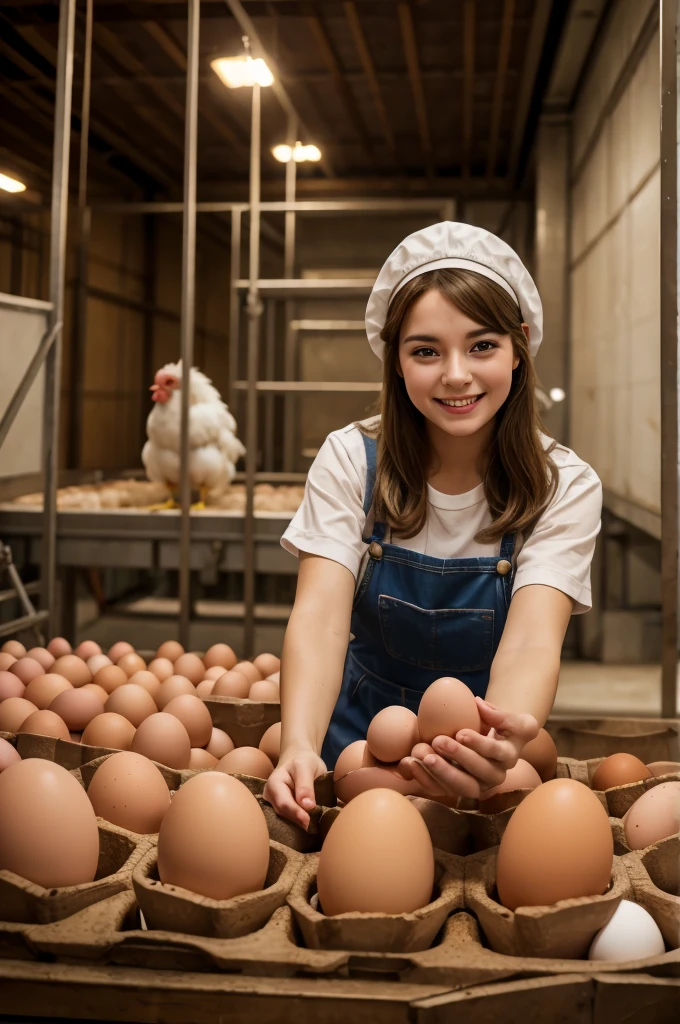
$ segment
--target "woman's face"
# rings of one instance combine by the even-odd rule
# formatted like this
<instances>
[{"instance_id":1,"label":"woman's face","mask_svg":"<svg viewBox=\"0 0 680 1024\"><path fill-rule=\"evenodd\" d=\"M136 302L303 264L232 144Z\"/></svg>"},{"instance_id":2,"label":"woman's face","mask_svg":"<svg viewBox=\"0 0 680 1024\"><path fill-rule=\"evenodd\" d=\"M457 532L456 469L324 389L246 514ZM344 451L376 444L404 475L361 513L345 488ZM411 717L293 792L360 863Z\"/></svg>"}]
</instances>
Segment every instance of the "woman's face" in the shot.
<instances>
[{"instance_id":1,"label":"woman's face","mask_svg":"<svg viewBox=\"0 0 680 1024\"><path fill-rule=\"evenodd\" d=\"M508 397L512 381L512 371L519 363L509 335L500 335L469 319L438 290L432 288L416 299L411 305L402 325L399 342L399 365L409 398L430 424L448 434L462 437L474 434L490 421Z\"/></svg>"}]
</instances>

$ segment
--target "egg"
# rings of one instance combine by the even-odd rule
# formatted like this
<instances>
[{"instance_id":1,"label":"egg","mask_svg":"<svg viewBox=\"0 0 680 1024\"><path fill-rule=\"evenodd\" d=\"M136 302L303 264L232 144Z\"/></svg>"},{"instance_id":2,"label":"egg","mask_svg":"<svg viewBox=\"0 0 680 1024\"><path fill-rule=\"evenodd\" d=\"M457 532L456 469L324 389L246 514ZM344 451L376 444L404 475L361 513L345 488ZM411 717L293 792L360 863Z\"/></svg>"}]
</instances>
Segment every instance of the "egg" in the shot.
<instances>
[{"instance_id":1,"label":"egg","mask_svg":"<svg viewBox=\"0 0 680 1024\"><path fill-rule=\"evenodd\" d=\"M133 646L127 642L121 641L116 643L108 650L107 654L108 656L114 664L127 653L135 653L135 650Z\"/></svg>"},{"instance_id":2,"label":"egg","mask_svg":"<svg viewBox=\"0 0 680 1024\"><path fill-rule=\"evenodd\" d=\"M234 749L221 758L216 766L217 771L229 774L240 774L266 780L275 768L269 758L259 748L248 746L241 746Z\"/></svg>"},{"instance_id":3,"label":"egg","mask_svg":"<svg viewBox=\"0 0 680 1024\"><path fill-rule=\"evenodd\" d=\"M196 688L196 696L203 699L211 695L216 681L209 679L205 679L198 684Z\"/></svg>"},{"instance_id":4,"label":"egg","mask_svg":"<svg viewBox=\"0 0 680 1024\"><path fill-rule=\"evenodd\" d=\"M569 779L554 779L540 785L524 799L514 811L500 842L497 861L497 889L501 904L513 911L519 906L548 906L560 900L603 894L609 885L613 861L613 840L608 816L595 793L578 781Z\"/></svg>"},{"instance_id":5,"label":"egg","mask_svg":"<svg viewBox=\"0 0 680 1024\"><path fill-rule=\"evenodd\" d=\"M9 669L17 660L14 656L8 653L0 653L0 671L4 672L9 670Z\"/></svg>"},{"instance_id":6,"label":"egg","mask_svg":"<svg viewBox=\"0 0 680 1024\"><path fill-rule=\"evenodd\" d=\"M280 685L280 671L276 671L278 672L273 673L266 677L267 679L277 683Z\"/></svg>"},{"instance_id":7,"label":"egg","mask_svg":"<svg viewBox=\"0 0 680 1024\"><path fill-rule=\"evenodd\" d=\"M206 750L218 760L235 748L235 745L229 735L223 730L213 727L210 739L205 748Z\"/></svg>"},{"instance_id":8,"label":"egg","mask_svg":"<svg viewBox=\"0 0 680 1024\"><path fill-rule=\"evenodd\" d=\"M157 698L157 706L159 710L164 710L166 705L173 699L178 696L185 694L195 696L196 690L194 686L186 677L178 675L173 675L164 681L161 685L161 689Z\"/></svg>"},{"instance_id":9,"label":"egg","mask_svg":"<svg viewBox=\"0 0 680 1024\"><path fill-rule=\"evenodd\" d=\"M35 704L38 709L47 709L58 694L68 690L75 690L71 683L62 676L53 673L49 673L34 678L27 686L24 694L25 698Z\"/></svg>"},{"instance_id":10,"label":"egg","mask_svg":"<svg viewBox=\"0 0 680 1024\"><path fill-rule=\"evenodd\" d=\"M125 672L117 666L113 665L104 666L97 670L93 677L93 682L104 689L109 694L119 687L127 683L128 678Z\"/></svg>"},{"instance_id":11,"label":"egg","mask_svg":"<svg viewBox=\"0 0 680 1024\"><path fill-rule=\"evenodd\" d=\"M0 652L10 654L18 660L26 655L26 649L23 644L15 640L9 640L4 643L0 649Z\"/></svg>"},{"instance_id":12,"label":"egg","mask_svg":"<svg viewBox=\"0 0 680 1024\"><path fill-rule=\"evenodd\" d=\"M624 820L624 829L626 841L631 850L641 850L661 840L680 832L680 782L672 781L654 786L638 798L629 809ZM0 705L1 714L3 705Z\"/></svg>"},{"instance_id":13,"label":"egg","mask_svg":"<svg viewBox=\"0 0 680 1024\"><path fill-rule=\"evenodd\" d=\"M540 776L534 767L523 759L519 759L514 767L508 770L504 781L498 785L482 792L479 803L479 812L488 814L497 813L520 803L526 794L519 791L533 790L542 784Z\"/></svg>"},{"instance_id":14,"label":"egg","mask_svg":"<svg viewBox=\"0 0 680 1024\"><path fill-rule=\"evenodd\" d=\"M23 697L25 693L26 687L17 676L7 671L0 670L0 702L12 697Z\"/></svg>"},{"instance_id":15,"label":"egg","mask_svg":"<svg viewBox=\"0 0 680 1024\"><path fill-rule=\"evenodd\" d=\"M593 776L591 784L593 789L601 791L639 781L652 777L652 773L646 765L635 756L625 753L618 753L606 757L597 768Z\"/></svg>"},{"instance_id":16,"label":"egg","mask_svg":"<svg viewBox=\"0 0 680 1024\"><path fill-rule=\"evenodd\" d=\"M659 777L668 774L676 773L680 772L680 762L666 761L658 761L647 764L647 766L654 777Z\"/></svg>"},{"instance_id":17,"label":"egg","mask_svg":"<svg viewBox=\"0 0 680 1024\"><path fill-rule=\"evenodd\" d=\"M128 679L138 671L146 670L146 664L142 658L137 653L128 652L117 660L116 665L123 670L128 677Z\"/></svg>"},{"instance_id":18,"label":"egg","mask_svg":"<svg viewBox=\"0 0 680 1024\"><path fill-rule=\"evenodd\" d=\"M53 711L45 710L37 710L26 717L17 731L21 734L42 735L64 740L68 742L71 738L68 727L60 716Z\"/></svg>"},{"instance_id":19,"label":"egg","mask_svg":"<svg viewBox=\"0 0 680 1024\"><path fill-rule=\"evenodd\" d=\"M9 697L0 704L0 731L5 732L16 733L25 719L31 714L39 709L31 702L22 697Z\"/></svg>"},{"instance_id":20,"label":"egg","mask_svg":"<svg viewBox=\"0 0 680 1024\"><path fill-rule=\"evenodd\" d=\"M659 956L666 952L663 936L653 917L646 909L635 903L624 899L619 904L613 915L608 922L596 935L591 944L588 956L588 960L625 962Z\"/></svg>"},{"instance_id":21,"label":"egg","mask_svg":"<svg viewBox=\"0 0 680 1024\"><path fill-rule=\"evenodd\" d=\"M92 674L84 661L74 655L65 655L58 658L52 667L51 671L55 674L61 675L69 681L74 687L78 687L92 681Z\"/></svg>"},{"instance_id":22,"label":"egg","mask_svg":"<svg viewBox=\"0 0 680 1024\"><path fill-rule=\"evenodd\" d=\"M276 722L267 729L260 740L259 749L267 756L274 766L277 764L280 753L281 731L281 722Z\"/></svg>"},{"instance_id":23,"label":"egg","mask_svg":"<svg viewBox=\"0 0 680 1024\"><path fill-rule=\"evenodd\" d=\"M526 744L522 751L522 759L534 767L543 782L548 781L555 778L558 759L558 752L553 739L545 729L541 728L537 736Z\"/></svg>"},{"instance_id":24,"label":"egg","mask_svg":"<svg viewBox=\"0 0 680 1024\"><path fill-rule=\"evenodd\" d=\"M373 789L359 795L341 811L332 825L320 852L317 876L317 886L321 911L328 916L352 912L394 914L411 913L427 905L432 900L434 881L434 854L429 832L420 814L404 796L391 790Z\"/></svg>"},{"instance_id":25,"label":"egg","mask_svg":"<svg viewBox=\"0 0 680 1024\"><path fill-rule=\"evenodd\" d=\"M162 684L155 674L147 670L143 670L135 673L129 678L129 683L141 686L151 695L155 703L160 694Z\"/></svg>"},{"instance_id":26,"label":"egg","mask_svg":"<svg viewBox=\"0 0 680 1024\"><path fill-rule=\"evenodd\" d=\"M86 659L86 664L94 679L94 677L99 669L106 666L112 665L111 659L109 659L107 655L102 654L98 654Z\"/></svg>"},{"instance_id":27,"label":"egg","mask_svg":"<svg viewBox=\"0 0 680 1024\"><path fill-rule=\"evenodd\" d=\"M156 658L162 658L167 659L174 663L179 657L185 653L183 646L176 641L165 641L158 649L156 653Z\"/></svg>"},{"instance_id":28,"label":"egg","mask_svg":"<svg viewBox=\"0 0 680 1024\"><path fill-rule=\"evenodd\" d=\"M259 680L251 685L248 694L249 699L256 702L280 703L280 695L279 686L274 682L267 680Z\"/></svg>"},{"instance_id":29,"label":"egg","mask_svg":"<svg viewBox=\"0 0 680 1024\"><path fill-rule=\"evenodd\" d=\"M109 697L104 707L105 711L118 713L129 720L135 727L139 726L143 720L156 712L157 707L151 695L143 688L134 684L127 683L123 686L117 688Z\"/></svg>"},{"instance_id":30,"label":"egg","mask_svg":"<svg viewBox=\"0 0 680 1024\"><path fill-rule=\"evenodd\" d=\"M12 664L8 670L15 675L26 685L35 678L44 674L45 670L39 662L32 658L22 657Z\"/></svg>"},{"instance_id":31,"label":"egg","mask_svg":"<svg viewBox=\"0 0 680 1024\"><path fill-rule=\"evenodd\" d=\"M102 650L99 644L91 640L85 640L78 645L73 653L78 657L86 661L93 656L102 654Z\"/></svg>"},{"instance_id":32,"label":"egg","mask_svg":"<svg viewBox=\"0 0 680 1024\"><path fill-rule=\"evenodd\" d=\"M379 760L385 762L396 762L409 755L415 744L419 741L418 717L406 707L397 705L385 707L375 715L368 727L367 740L369 751Z\"/></svg>"},{"instance_id":33,"label":"egg","mask_svg":"<svg viewBox=\"0 0 680 1024\"><path fill-rule=\"evenodd\" d=\"M56 695L49 706L49 709L61 717L66 724L69 730L82 731L98 715L102 714L104 710L104 702L97 694L82 688L71 688Z\"/></svg>"},{"instance_id":34,"label":"egg","mask_svg":"<svg viewBox=\"0 0 680 1024\"><path fill-rule=\"evenodd\" d=\"M453 737L464 728L477 732L481 732L481 720L474 696L469 688L459 680L451 677L442 677L431 684L425 691L421 699L418 712L418 726L420 738L423 742L431 744L435 737L441 735Z\"/></svg>"},{"instance_id":35,"label":"egg","mask_svg":"<svg viewBox=\"0 0 680 1024\"><path fill-rule=\"evenodd\" d=\"M56 658L72 653L72 648L67 639L61 637L51 639L47 645L47 650Z\"/></svg>"},{"instance_id":36,"label":"egg","mask_svg":"<svg viewBox=\"0 0 680 1024\"><path fill-rule=\"evenodd\" d=\"M189 767L191 751L191 745L188 733L181 721L173 715L161 711L149 716L138 727L131 743L130 750L172 768L181 769Z\"/></svg>"},{"instance_id":37,"label":"egg","mask_svg":"<svg viewBox=\"0 0 680 1024\"><path fill-rule=\"evenodd\" d=\"M366 740L358 740L349 745L339 755L333 773L336 797L344 803L347 803L358 795L370 789L381 788L390 788L404 795L420 793L421 789L417 782L405 780L393 766L379 762L371 753Z\"/></svg>"},{"instance_id":38,"label":"egg","mask_svg":"<svg viewBox=\"0 0 680 1024\"><path fill-rule=\"evenodd\" d=\"M190 779L177 791L162 823L158 838L158 872L162 884L178 886L211 899L224 900L263 889L269 864L269 835L264 815L256 799L240 781L218 772L205 772Z\"/></svg>"},{"instance_id":39,"label":"egg","mask_svg":"<svg viewBox=\"0 0 680 1024\"><path fill-rule=\"evenodd\" d=\"M246 676L239 672L230 670L218 678L212 692L211 696L222 696L243 699L248 697L251 684Z\"/></svg>"},{"instance_id":40,"label":"egg","mask_svg":"<svg viewBox=\"0 0 680 1024\"><path fill-rule=\"evenodd\" d=\"M103 706L106 702L109 695L104 688L92 682L93 683L88 683L79 689L83 692L87 691L96 694Z\"/></svg>"},{"instance_id":41,"label":"egg","mask_svg":"<svg viewBox=\"0 0 680 1024\"><path fill-rule=\"evenodd\" d=\"M120 714L106 711L92 719L83 732L81 739L81 744L99 747L124 750L129 749L136 731L135 726Z\"/></svg>"},{"instance_id":42,"label":"egg","mask_svg":"<svg viewBox=\"0 0 680 1024\"><path fill-rule=\"evenodd\" d=\"M250 684L258 681L262 679L262 673L256 668L252 662L246 661L240 661L234 666L233 671L235 671L246 677Z\"/></svg>"},{"instance_id":43,"label":"egg","mask_svg":"<svg viewBox=\"0 0 680 1024\"><path fill-rule=\"evenodd\" d=\"M46 648L38 647L34 647L27 651L27 657L37 661L42 667L44 672L49 672L56 659Z\"/></svg>"},{"instance_id":44,"label":"egg","mask_svg":"<svg viewBox=\"0 0 680 1024\"><path fill-rule=\"evenodd\" d=\"M281 662L277 656L269 653L263 653L253 659L253 665L260 673L262 677L266 677L275 672L279 671Z\"/></svg>"},{"instance_id":45,"label":"egg","mask_svg":"<svg viewBox=\"0 0 680 1024\"><path fill-rule=\"evenodd\" d=\"M185 653L178 658L175 662L174 667L175 674L182 675L189 679L195 685L201 681L204 677L205 666L200 658L194 653Z\"/></svg>"},{"instance_id":46,"label":"egg","mask_svg":"<svg viewBox=\"0 0 680 1024\"><path fill-rule=\"evenodd\" d=\"M10 765L0 776L0 816L3 826L0 830L0 869L7 869L47 889L88 883L94 881L99 857L99 835L95 814L84 790L77 781L65 768L41 758L28 758Z\"/></svg>"},{"instance_id":47,"label":"egg","mask_svg":"<svg viewBox=\"0 0 680 1024\"><path fill-rule=\"evenodd\" d=\"M205 672L203 681L212 681L213 683L225 673L225 670L223 666L218 665L206 669Z\"/></svg>"},{"instance_id":48,"label":"egg","mask_svg":"<svg viewBox=\"0 0 680 1024\"><path fill-rule=\"evenodd\" d=\"M195 770L198 769L210 769L216 766L218 762L218 758L209 753L208 751L202 748L192 748L189 763L189 769Z\"/></svg>"},{"instance_id":49,"label":"egg","mask_svg":"<svg viewBox=\"0 0 680 1024\"><path fill-rule=\"evenodd\" d=\"M207 650L203 659L204 666L209 670L215 668L231 669L237 662L237 658L232 648L223 643L219 643L212 646Z\"/></svg>"},{"instance_id":50,"label":"egg","mask_svg":"<svg viewBox=\"0 0 680 1024\"><path fill-rule=\"evenodd\" d=\"M165 705L164 711L178 718L185 728L191 741L191 747L202 747L209 742L212 732L212 720L209 711L201 699L194 695L183 694L174 698Z\"/></svg>"},{"instance_id":51,"label":"egg","mask_svg":"<svg viewBox=\"0 0 680 1024\"><path fill-rule=\"evenodd\" d=\"M4 738L0 738L0 773L7 769L9 765L21 760L21 758L15 747Z\"/></svg>"},{"instance_id":52,"label":"egg","mask_svg":"<svg viewBox=\"0 0 680 1024\"><path fill-rule=\"evenodd\" d=\"M87 795L97 815L121 827L140 834L150 834L158 832L162 821L170 805L170 792L161 772L148 758L130 751L121 751L106 758L93 775L87 791Z\"/></svg>"},{"instance_id":53,"label":"egg","mask_svg":"<svg viewBox=\"0 0 680 1024\"><path fill-rule=\"evenodd\" d=\"M148 664L148 670L156 676L160 682L163 682L174 674L174 669L173 664L168 658L155 658Z\"/></svg>"}]
</instances>

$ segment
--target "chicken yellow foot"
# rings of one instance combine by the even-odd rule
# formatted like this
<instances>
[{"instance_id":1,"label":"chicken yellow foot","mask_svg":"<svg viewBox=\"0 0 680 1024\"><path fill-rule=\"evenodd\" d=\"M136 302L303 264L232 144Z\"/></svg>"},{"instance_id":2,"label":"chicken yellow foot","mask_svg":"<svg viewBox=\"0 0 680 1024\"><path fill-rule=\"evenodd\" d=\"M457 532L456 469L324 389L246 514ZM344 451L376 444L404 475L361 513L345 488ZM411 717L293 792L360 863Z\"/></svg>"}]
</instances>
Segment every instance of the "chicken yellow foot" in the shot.
<instances>
[{"instance_id":1,"label":"chicken yellow foot","mask_svg":"<svg viewBox=\"0 0 680 1024\"><path fill-rule=\"evenodd\" d=\"M153 512L167 510L177 509L181 507L171 495L165 502L153 504L147 507L147 511Z\"/></svg>"}]
</instances>

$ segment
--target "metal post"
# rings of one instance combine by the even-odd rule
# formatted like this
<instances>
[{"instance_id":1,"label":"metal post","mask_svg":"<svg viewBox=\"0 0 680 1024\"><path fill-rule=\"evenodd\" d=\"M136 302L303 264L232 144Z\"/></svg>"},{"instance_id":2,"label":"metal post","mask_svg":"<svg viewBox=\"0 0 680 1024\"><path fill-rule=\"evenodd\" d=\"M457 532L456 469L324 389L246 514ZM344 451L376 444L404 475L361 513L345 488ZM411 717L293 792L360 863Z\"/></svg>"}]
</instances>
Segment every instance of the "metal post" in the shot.
<instances>
[{"instance_id":1,"label":"metal post","mask_svg":"<svg viewBox=\"0 0 680 1024\"><path fill-rule=\"evenodd\" d=\"M249 287L247 301L248 329L247 370L246 441L245 474L246 494L244 535L244 658L252 657L254 653L255 550L254 491L257 465L258 425L257 421L258 407L256 386L258 369L258 349L260 322L263 310L259 294L260 198L260 125L261 103L260 86L256 83L253 87L252 107L250 183Z\"/></svg>"},{"instance_id":2,"label":"metal post","mask_svg":"<svg viewBox=\"0 0 680 1024\"><path fill-rule=\"evenodd\" d=\"M661 90L660 101L660 175L661 179L660 250L661 444L661 523L662 685L661 715L674 718L677 712L678 566L678 290L680 281L678 259L678 166L677 153L678 135L677 112L678 108L677 89L678 31L677 0L661 0L660 35Z\"/></svg>"},{"instance_id":3,"label":"metal post","mask_svg":"<svg viewBox=\"0 0 680 1024\"><path fill-rule=\"evenodd\" d=\"M179 641L187 649L189 645L190 618L191 490L189 458L190 377L194 351L196 236L196 187L198 96L200 0L188 0L188 24L185 129L182 279L181 319L180 332L182 369L180 459L180 490L181 512L179 559L179 598L180 602Z\"/></svg>"},{"instance_id":4,"label":"metal post","mask_svg":"<svg viewBox=\"0 0 680 1024\"><path fill-rule=\"evenodd\" d=\"M283 401L283 471L292 471L294 467L295 414L299 411L299 404L292 395L285 395ZM285 330L284 347L284 380L294 379L295 373L295 347L297 343L297 336L290 328L290 323L295 317L295 303L291 300L287 300L284 307ZM287 211L285 215L284 252L284 278L293 278L295 271L296 215L294 211ZM296 163L292 158L286 166L285 189L285 202L294 202L296 194ZM290 117L288 123L288 145L294 148L298 129L297 119Z\"/></svg>"},{"instance_id":5,"label":"metal post","mask_svg":"<svg viewBox=\"0 0 680 1024\"><path fill-rule=\"evenodd\" d=\"M229 374L227 396L228 404L233 414L237 416L235 382L239 377L239 351L241 311L240 302L240 295L237 286L240 276L242 217L240 209L231 209L231 238L229 332L228 367Z\"/></svg>"},{"instance_id":6,"label":"metal post","mask_svg":"<svg viewBox=\"0 0 680 1024\"><path fill-rule=\"evenodd\" d=\"M74 45L75 0L61 0L60 5L55 106L55 125L52 181L49 292L51 304L50 328L63 321L68 203L68 188ZM43 483L44 495L41 594L42 606L49 612L48 634L54 635L57 631L56 582L56 561L57 491L59 460L59 435L62 347L62 331L58 330L54 341L46 357L44 410L43 415Z\"/></svg>"},{"instance_id":7,"label":"metal post","mask_svg":"<svg viewBox=\"0 0 680 1024\"><path fill-rule=\"evenodd\" d=\"M276 331L278 306L276 299L269 299L266 304L265 317L265 360L264 375L267 380L275 380ZM276 398L274 394L265 394L264 401L263 469L271 471L274 469L274 435L275 427L274 418Z\"/></svg>"}]
</instances>

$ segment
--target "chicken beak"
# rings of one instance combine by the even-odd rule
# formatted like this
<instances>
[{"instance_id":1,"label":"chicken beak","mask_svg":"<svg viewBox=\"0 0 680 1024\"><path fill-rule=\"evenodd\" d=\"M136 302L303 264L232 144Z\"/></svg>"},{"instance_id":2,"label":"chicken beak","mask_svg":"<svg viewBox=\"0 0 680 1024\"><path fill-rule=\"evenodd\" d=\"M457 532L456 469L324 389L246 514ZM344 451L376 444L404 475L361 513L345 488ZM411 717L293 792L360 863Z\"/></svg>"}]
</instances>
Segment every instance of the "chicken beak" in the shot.
<instances>
[{"instance_id":1,"label":"chicken beak","mask_svg":"<svg viewBox=\"0 0 680 1024\"><path fill-rule=\"evenodd\" d=\"M156 392L156 391L160 390L160 385L156 384L150 386L149 390L152 392Z\"/></svg>"}]
</instances>

